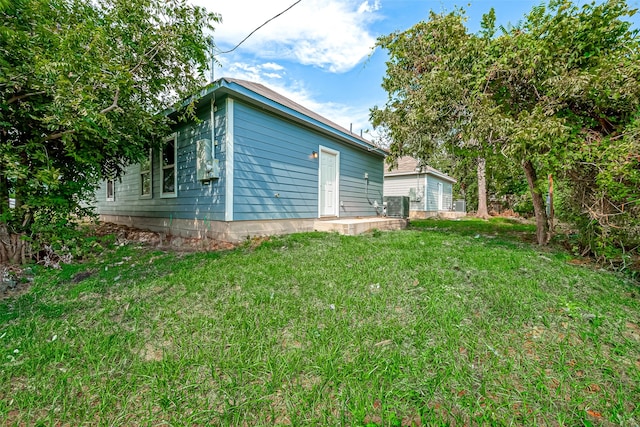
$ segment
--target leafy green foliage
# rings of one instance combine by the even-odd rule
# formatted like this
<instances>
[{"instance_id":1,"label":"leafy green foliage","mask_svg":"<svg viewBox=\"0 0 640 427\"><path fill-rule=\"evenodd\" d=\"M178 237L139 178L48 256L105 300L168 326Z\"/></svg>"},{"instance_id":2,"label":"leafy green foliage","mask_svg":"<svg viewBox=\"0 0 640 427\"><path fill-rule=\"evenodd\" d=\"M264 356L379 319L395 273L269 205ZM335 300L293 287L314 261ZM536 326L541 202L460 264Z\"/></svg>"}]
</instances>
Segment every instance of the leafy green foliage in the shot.
<instances>
[{"instance_id":1,"label":"leafy green foliage","mask_svg":"<svg viewBox=\"0 0 640 427\"><path fill-rule=\"evenodd\" d=\"M604 256L610 250L632 250L638 247L640 150L638 143L638 115L640 111L640 39L625 18L636 13L622 0L611 0L578 7L570 1L555 1L535 7L520 24L496 34L495 15L490 11L483 20L480 34L469 34L464 27L464 12L458 11L445 15L431 14L427 22L420 22L409 30L381 37L377 45L388 50L390 57L383 85L390 96L384 109L374 108L370 114L375 124L390 128L392 157L407 154L429 159L438 143L445 143L463 150L481 150L485 158L492 153L506 156L514 164L523 165L536 219L538 243L546 243L550 237L546 230L551 226L545 211L546 176L552 174L572 197L566 197L559 213L579 227L586 250Z\"/></svg>"},{"instance_id":2,"label":"leafy green foliage","mask_svg":"<svg viewBox=\"0 0 640 427\"><path fill-rule=\"evenodd\" d=\"M219 18L182 0L168 2L157 0L104 0L93 2L74 0L17 0L0 9L3 25L0 29L0 222L8 233L29 232L37 217L83 215L85 204L102 178L118 178L125 167L140 160L168 130L168 119L159 113L202 86L210 40L205 34ZM8 194L15 194L16 209L8 209Z\"/></svg>"}]
</instances>

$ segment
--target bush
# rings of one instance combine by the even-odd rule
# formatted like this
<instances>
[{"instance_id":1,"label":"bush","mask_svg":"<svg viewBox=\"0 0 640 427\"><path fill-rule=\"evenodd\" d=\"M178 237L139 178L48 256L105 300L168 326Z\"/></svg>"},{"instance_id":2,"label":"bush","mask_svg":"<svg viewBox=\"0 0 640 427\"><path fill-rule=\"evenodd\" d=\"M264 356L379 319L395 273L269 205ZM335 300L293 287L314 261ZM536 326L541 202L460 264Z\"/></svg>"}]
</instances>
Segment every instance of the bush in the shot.
<instances>
[{"instance_id":1,"label":"bush","mask_svg":"<svg viewBox=\"0 0 640 427\"><path fill-rule=\"evenodd\" d=\"M530 193L526 193L517 197L517 198L513 206L512 210L521 216L526 217L530 217L534 215L534 209L533 204Z\"/></svg>"}]
</instances>

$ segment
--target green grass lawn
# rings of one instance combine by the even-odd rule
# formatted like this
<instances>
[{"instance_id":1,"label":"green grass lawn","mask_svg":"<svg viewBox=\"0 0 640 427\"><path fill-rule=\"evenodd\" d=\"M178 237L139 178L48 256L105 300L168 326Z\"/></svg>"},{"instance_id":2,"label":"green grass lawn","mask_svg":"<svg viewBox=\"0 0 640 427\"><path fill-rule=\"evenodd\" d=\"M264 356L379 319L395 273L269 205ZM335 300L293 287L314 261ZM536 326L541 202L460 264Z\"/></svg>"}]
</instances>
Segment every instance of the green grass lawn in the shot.
<instances>
[{"instance_id":1,"label":"green grass lawn","mask_svg":"<svg viewBox=\"0 0 640 427\"><path fill-rule=\"evenodd\" d=\"M214 253L172 254L129 245L108 250L96 262L66 266L57 271L37 269L33 289L20 297L0 300L0 425L322 425L381 426L456 425L637 426L640 422L640 288L622 276L574 264L568 254L529 245L531 226L501 221L428 221L414 222L411 229L352 237L320 233L308 233L250 243L231 251Z\"/></svg>"}]
</instances>

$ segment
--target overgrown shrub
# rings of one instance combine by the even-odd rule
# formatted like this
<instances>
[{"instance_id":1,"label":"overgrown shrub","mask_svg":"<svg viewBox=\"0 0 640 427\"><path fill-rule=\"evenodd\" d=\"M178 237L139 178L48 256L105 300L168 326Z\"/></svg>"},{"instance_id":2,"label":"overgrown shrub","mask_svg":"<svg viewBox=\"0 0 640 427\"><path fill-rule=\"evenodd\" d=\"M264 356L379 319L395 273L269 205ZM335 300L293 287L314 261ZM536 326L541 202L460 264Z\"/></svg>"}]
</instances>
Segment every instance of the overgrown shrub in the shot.
<instances>
[{"instance_id":1,"label":"overgrown shrub","mask_svg":"<svg viewBox=\"0 0 640 427\"><path fill-rule=\"evenodd\" d=\"M562 193L558 211L561 217L574 226L577 232L575 239L582 254L590 254L603 261L607 261L625 268L629 263L631 257L639 254L640 239L640 160L639 143L630 138L617 141L600 141L585 145L580 157L566 173L566 189Z\"/></svg>"}]
</instances>

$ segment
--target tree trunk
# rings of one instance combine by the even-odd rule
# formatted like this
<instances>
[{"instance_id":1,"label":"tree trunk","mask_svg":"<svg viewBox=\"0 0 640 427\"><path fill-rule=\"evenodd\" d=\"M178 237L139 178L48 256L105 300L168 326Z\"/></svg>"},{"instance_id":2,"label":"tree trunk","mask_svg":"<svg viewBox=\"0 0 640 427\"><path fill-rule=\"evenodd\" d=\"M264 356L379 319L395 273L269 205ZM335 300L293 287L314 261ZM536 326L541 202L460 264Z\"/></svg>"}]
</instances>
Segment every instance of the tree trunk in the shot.
<instances>
[{"instance_id":1,"label":"tree trunk","mask_svg":"<svg viewBox=\"0 0 640 427\"><path fill-rule=\"evenodd\" d=\"M7 179L4 174L0 173L0 216L4 213L9 211L9 191Z\"/></svg>"},{"instance_id":2,"label":"tree trunk","mask_svg":"<svg viewBox=\"0 0 640 427\"><path fill-rule=\"evenodd\" d=\"M532 198L536 223L536 233L537 243L540 245L545 245L549 242L548 223L544 200L540 191L536 184L537 178L535 168L530 160L526 160L522 163Z\"/></svg>"},{"instance_id":3,"label":"tree trunk","mask_svg":"<svg viewBox=\"0 0 640 427\"><path fill-rule=\"evenodd\" d=\"M552 174L548 174L549 183L548 206L548 241L550 241L553 236L554 232L554 218L555 214L554 209L554 197L553 182L553 178Z\"/></svg>"},{"instance_id":4,"label":"tree trunk","mask_svg":"<svg viewBox=\"0 0 640 427\"><path fill-rule=\"evenodd\" d=\"M487 219L490 217L488 212L487 205L486 175L486 160L482 157L478 157L477 167L478 187L478 208L476 216L483 219Z\"/></svg>"},{"instance_id":5,"label":"tree trunk","mask_svg":"<svg viewBox=\"0 0 640 427\"><path fill-rule=\"evenodd\" d=\"M7 263L13 264L26 263L27 253L29 249L29 245L26 241L22 239L23 236L19 234L10 234L6 225L7 224L0 223L0 264Z\"/></svg>"}]
</instances>

